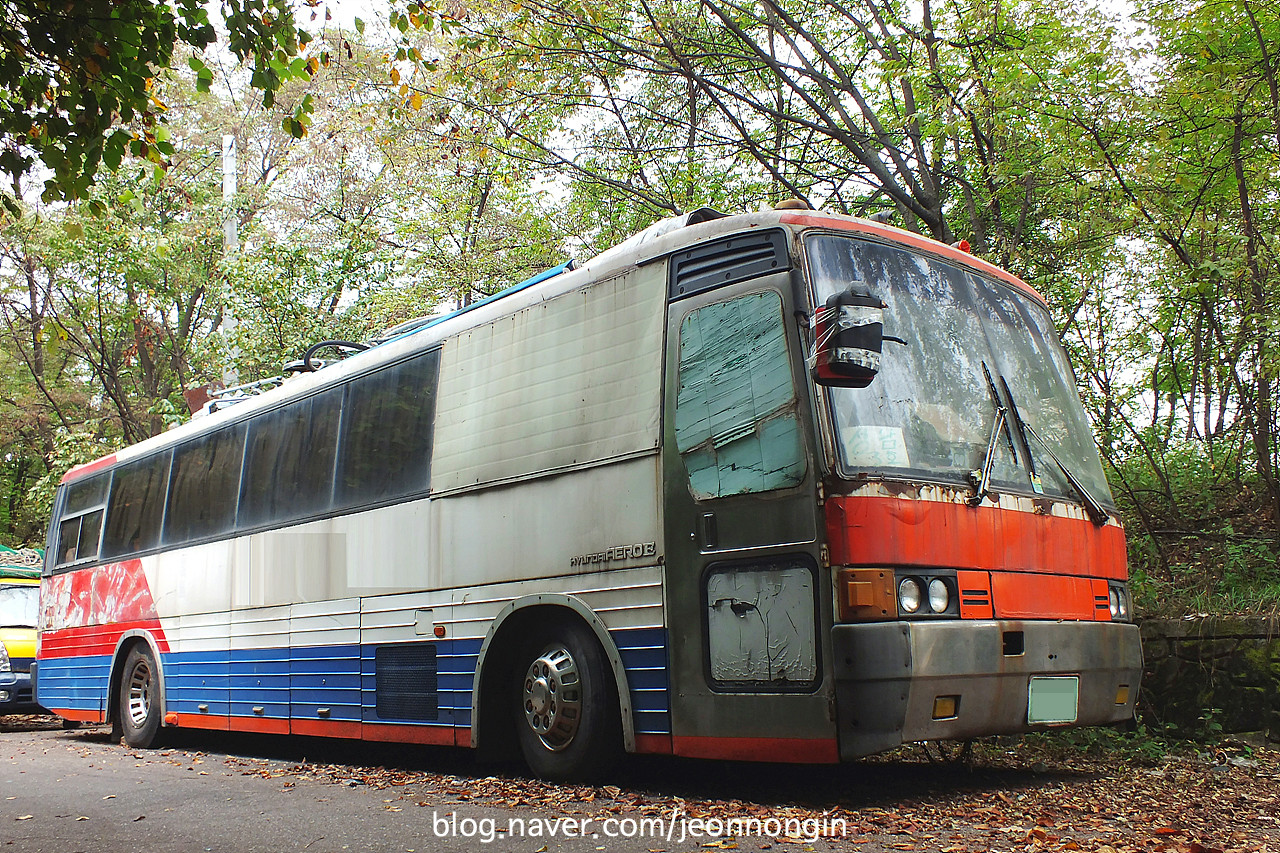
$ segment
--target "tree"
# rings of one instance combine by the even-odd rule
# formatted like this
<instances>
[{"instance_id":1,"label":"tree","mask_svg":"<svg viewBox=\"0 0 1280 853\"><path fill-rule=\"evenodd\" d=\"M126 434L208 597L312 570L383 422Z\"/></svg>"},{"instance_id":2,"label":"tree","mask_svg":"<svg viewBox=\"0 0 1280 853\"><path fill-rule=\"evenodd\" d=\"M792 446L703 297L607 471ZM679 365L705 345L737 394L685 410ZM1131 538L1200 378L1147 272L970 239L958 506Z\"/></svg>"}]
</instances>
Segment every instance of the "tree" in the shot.
<instances>
[{"instance_id":1,"label":"tree","mask_svg":"<svg viewBox=\"0 0 1280 853\"><path fill-rule=\"evenodd\" d=\"M540 151L539 163L644 209L672 212L724 200L734 204L799 197L850 213L894 212L903 225L949 243L966 236L978 252L1031 277L1059 274L1066 253L1105 251L1107 235L1075 227L1078 207L1102 188L1084 172L1081 147L1055 110L1052 95L1066 92L1099 100L1125 83L1124 63L1104 48L1110 40L1107 21L1089 7L1065 10L1042 0L964 3L953 0L860 0L844 4L813 0L668 0L631 4L582 4L568 0L525 0L479 10L446 25L460 30L453 64L493 94L468 100L501 126L514 156ZM561 119L556 131L540 138L524 129L528 115ZM411 21L426 20L412 3L405 7Z\"/></svg>"},{"instance_id":2,"label":"tree","mask_svg":"<svg viewBox=\"0 0 1280 853\"><path fill-rule=\"evenodd\" d=\"M1255 0L1163 0L1141 13L1153 40L1154 69L1146 84L1093 110L1072 104L1075 125L1091 143L1133 222L1134 253L1142 262L1141 280L1133 284L1129 304L1142 306L1140 339L1152 342L1140 359L1150 406L1147 441L1159 448L1179 439L1198 443L1218 470L1233 469L1238 484L1247 466L1266 497L1270 515L1280 530L1280 425L1276 397L1280 373L1280 314L1278 310L1280 212L1274 203L1280 183L1280 8Z\"/></svg>"},{"instance_id":3,"label":"tree","mask_svg":"<svg viewBox=\"0 0 1280 853\"><path fill-rule=\"evenodd\" d=\"M12 185L2 199L9 212L16 212L23 178L41 165L52 174L44 182L45 201L84 199L101 163L114 170L128 153L157 162L174 152L162 123L166 106L155 91L155 77L171 65L179 44L200 49L215 43L216 31L202 0L83 0L71 4L46 0L9 0L0 4L0 166ZM252 85L261 90L269 106L284 81L315 72L319 61L295 58L311 37L296 25L290 0L223 0L221 7L226 29L226 45L237 59L252 61ZM288 122L300 135L305 129L305 110L300 109ZM197 58L192 66L206 86L213 73ZM305 0L314 9L319 0Z\"/></svg>"}]
</instances>

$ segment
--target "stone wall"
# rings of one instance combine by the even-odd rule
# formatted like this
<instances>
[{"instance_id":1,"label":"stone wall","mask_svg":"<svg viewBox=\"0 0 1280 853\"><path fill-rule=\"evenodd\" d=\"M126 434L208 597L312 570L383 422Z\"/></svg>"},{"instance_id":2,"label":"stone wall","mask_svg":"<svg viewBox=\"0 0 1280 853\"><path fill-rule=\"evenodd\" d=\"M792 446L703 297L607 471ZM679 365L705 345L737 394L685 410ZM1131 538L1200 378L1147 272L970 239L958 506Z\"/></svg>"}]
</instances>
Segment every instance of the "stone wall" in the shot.
<instances>
[{"instance_id":1,"label":"stone wall","mask_svg":"<svg viewBox=\"0 0 1280 853\"><path fill-rule=\"evenodd\" d=\"M1141 628L1146 671L1139 703L1139 716L1150 726L1173 725L1182 736L1202 736L1213 733L1219 725L1221 733L1263 732L1270 740L1280 742L1280 618L1206 617L1144 620Z\"/></svg>"}]
</instances>

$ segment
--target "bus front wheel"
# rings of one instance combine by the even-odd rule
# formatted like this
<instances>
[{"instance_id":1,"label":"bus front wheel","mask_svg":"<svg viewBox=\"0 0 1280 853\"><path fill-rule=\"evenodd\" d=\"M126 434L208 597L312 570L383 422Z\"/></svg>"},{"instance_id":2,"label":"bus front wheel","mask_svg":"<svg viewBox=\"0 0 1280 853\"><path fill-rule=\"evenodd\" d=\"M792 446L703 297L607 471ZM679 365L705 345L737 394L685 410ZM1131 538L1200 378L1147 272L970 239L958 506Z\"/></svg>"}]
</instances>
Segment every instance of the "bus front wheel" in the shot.
<instances>
[{"instance_id":1,"label":"bus front wheel","mask_svg":"<svg viewBox=\"0 0 1280 853\"><path fill-rule=\"evenodd\" d=\"M159 673L153 654L145 645L135 645L127 655L119 686L118 716L124 741L128 746L136 748L151 748L158 741L162 711L160 706Z\"/></svg>"},{"instance_id":2,"label":"bus front wheel","mask_svg":"<svg viewBox=\"0 0 1280 853\"><path fill-rule=\"evenodd\" d=\"M522 754L535 775L553 781L585 781L596 777L621 754L620 719L612 675L601 647L589 629L579 623L565 622L542 629L526 647L530 652L522 656L516 688L518 702L516 723Z\"/></svg>"}]
</instances>

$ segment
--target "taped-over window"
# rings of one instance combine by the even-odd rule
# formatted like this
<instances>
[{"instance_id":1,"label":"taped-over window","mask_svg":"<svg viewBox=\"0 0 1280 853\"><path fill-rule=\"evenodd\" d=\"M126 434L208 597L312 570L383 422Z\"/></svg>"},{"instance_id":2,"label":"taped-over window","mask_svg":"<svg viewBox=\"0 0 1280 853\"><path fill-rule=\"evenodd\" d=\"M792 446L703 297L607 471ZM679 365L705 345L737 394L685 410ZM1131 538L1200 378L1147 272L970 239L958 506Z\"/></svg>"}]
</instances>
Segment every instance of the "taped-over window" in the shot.
<instances>
[{"instance_id":1,"label":"taped-over window","mask_svg":"<svg viewBox=\"0 0 1280 853\"><path fill-rule=\"evenodd\" d=\"M685 462L693 495L700 499L767 491L799 485L806 470L797 411L797 401L787 349L781 297L769 290L710 305L692 311L681 324L679 380L675 418L675 443Z\"/></svg>"}]
</instances>

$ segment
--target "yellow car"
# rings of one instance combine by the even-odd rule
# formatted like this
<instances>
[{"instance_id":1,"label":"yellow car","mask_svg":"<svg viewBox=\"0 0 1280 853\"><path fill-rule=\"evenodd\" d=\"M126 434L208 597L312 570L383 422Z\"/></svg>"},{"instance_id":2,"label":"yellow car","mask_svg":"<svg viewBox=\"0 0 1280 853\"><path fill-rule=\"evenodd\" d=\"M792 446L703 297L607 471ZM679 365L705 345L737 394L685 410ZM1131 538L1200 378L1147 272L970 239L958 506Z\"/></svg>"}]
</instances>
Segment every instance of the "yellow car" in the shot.
<instances>
[{"instance_id":1,"label":"yellow car","mask_svg":"<svg viewBox=\"0 0 1280 853\"><path fill-rule=\"evenodd\" d=\"M39 592L39 568L0 564L0 715L45 713L34 700L31 678L31 667L36 654L36 645ZM22 553L4 549L0 556L0 563L4 563Z\"/></svg>"}]
</instances>

